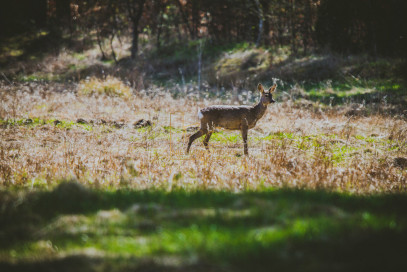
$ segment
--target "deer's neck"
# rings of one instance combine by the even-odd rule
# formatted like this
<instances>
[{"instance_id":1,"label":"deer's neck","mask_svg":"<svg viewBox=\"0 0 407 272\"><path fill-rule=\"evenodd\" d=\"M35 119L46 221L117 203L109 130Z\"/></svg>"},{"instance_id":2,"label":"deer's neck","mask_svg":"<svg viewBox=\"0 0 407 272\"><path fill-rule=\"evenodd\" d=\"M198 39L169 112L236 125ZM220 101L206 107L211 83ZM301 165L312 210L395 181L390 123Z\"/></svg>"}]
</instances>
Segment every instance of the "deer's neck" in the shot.
<instances>
[{"instance_id":1,"label":"deer's neck","mask_svg":"<svg viewBox=\"0 0 407 272\"><path fill-rule=\"evenodd\" d=\"M255 116L255 119L258 120L265 114L267 107L267 105L263 105L262 101L261 101L253 107L253 111Z\"/></svg>"}]
</instances>

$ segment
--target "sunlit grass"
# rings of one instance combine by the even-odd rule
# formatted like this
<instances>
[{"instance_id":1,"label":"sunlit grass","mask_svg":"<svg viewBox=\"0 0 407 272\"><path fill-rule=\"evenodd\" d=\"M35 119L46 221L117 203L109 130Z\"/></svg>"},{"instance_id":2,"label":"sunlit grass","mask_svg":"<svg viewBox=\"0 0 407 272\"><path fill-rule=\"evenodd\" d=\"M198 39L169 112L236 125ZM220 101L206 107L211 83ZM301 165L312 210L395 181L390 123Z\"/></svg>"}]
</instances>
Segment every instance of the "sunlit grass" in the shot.
<instances>
[{"instance_id":1,"label":"sunlit grass","mask_svg":"<svg viewBox=\"0 0 407 272\"><path fill-rule=\"evenodd\" d=\"M75 53L65 48L59 56L26 56L30 63L13 63L25 54L16 41L0 55L0 62L12 61L4 75L15 81L11 84L0 83L0 271L44 270L103 271L240 271L295 271L356 270L360 265L383 270L404 263L403 253L406 242L407 141L407 126L404 113L405 87L401 81L373 76L387 70L391 76L395 69L391 60L380 60L365 64L363 57L343 60L334 56L313 54L292 59L289 47L275 49L257 48L248 43L205 46L205 41L197 40L185 45L166 48L149 56L158 86L143 83L144 72L140 77L128 77L127 67L116 74L113 59L101 60L97 47ZM208 153L201 141L195 141L189 155L185 154L186 142L199 122L196 116L197 109L213 104L252 103L258 99L255 85L241 92L211 88L208 84L198 92L193 83L180 87L171 83L180 81L180 75L195 81L196 71L178 68L195 61L198 47L203 42L203 78L215 86L238 83L242 80L278 82L277 103L270 106L265 115L249 133L249 156L244 156L240 131L218 131L212 134ZM147 127L134 127L140 119L151 121ZM127 49L117 50L118 59L130 54ZM210 79L211 66L222 72ZM339 71L324 74L326 68L335 68ZM285 78L275 79L271 70ZM158 67L166 67L161 78ZM131 88L128 83L142 87ZM123 48L130 44L125 39ZM76 182L65 183L68 178Z\"/></svg>"},{"instance_id":2,"label":"sunlit grass","mask_svg":"<svg viewBox=\"0 0 407 272\"><path fill-rule=\"evenodd\" d=\"M91 124L83 123L79 123L72 121L61 120L55 119L51 119L45 120L47 119L33 118L23 118L19 119L5 119L7 120L0 119L0 125L2 125L6 127L21 126L31 127L34 128L34 127L47 125L62 129L66 129L68 130L72 128L83 128L84 130L91 131L93 127Z\"/></svg>"},{"instance_id":3,"label":"sunlit grass","mask_svg":"<svg viewBox=\"0 0 407 272\"><path fill-rule=\"evenodd\" d=\"M77 95L73 92L55 93L18 91L13 93L2 93L3 99L0 122L2 135L0 145L4 158L1 163L0 178L2 186L14 186L52 188L62 178L76 178L85 184L118 188L124 186L132 188L160 188L168 190L175 188L189 188L232 190L261 189L267 187L287 187L324 188L328 190L364 193L406 191L406 167L396 161L407 156L407 146L405 140L406 125L404 121L380 115L350 118L344 114L350 108L338 107L317 108L297 106L290 101L271 105L256 127L249 131L249 157L243 156L243 145L240 131L219 130L213 134L209 143L209 153L204 148L201 139L193 144L190 155L185 154L186 145L190 132L189 126L197 126L196 109L207 105L210 101L201 102L182 98L174 99L166 93L162 93L153 98L148 95L123 97L103 94L89 96ZM138 128L133 127L139 119L150 120L150 126ZM109 84L102 80L98 84Z\"/></svg>"},{"instance_id":4,"label":"sunlit grass","mask_svg":"<svg viewBox=\"0 0 407 272\"><path fill-rule=\"evenodd\" d=\"M99 95L104 94L108 96L116 96L121 97L128 98L132 95L132 91L130 87L126 85L120 80L113 77L109 76L104 80L96 78L85 79L79 83L78 94L83 95L92 95L97 94Z\"/></svg>"}]
</instances>

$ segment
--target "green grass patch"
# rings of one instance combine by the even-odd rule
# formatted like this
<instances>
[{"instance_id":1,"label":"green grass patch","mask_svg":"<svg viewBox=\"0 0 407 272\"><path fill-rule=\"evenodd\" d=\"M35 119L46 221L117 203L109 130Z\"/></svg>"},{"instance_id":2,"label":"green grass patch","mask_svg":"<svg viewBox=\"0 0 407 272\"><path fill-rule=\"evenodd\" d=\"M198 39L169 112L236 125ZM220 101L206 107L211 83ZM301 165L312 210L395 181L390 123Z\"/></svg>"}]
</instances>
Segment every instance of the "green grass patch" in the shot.
<instances>
[{"instance_id":1,"label":"green grass patch","mask_svg":"<svg viewBox=\"0 0 407 272\"><path fill-rule=\"evenodd\" d=\"M350 157L353 153L354 152L358 150L358 148L350 145L338 144L336 144L332 146L330 151L331 155L330 160L337 164L343 162L345 159Z\"/></svg>"},{"instance_id":2,"label":"green grass patch","mask_svg":"<svg viewBox=\"0 0 407 272\"><path fill-rule=\"evenodd\" d=\"M94 252L95 256L104 256L101 265L128 264L137 267L138 262L129 260L129 255L138 260L156 260L171 258L178 261L178 266L187 268L192 257L198 264L208 263L217 268L223 267L230 271L238 269L244 271L261 270L267 268L294 269L332 267L339 264L348 267L358 266L363 259L369 257L369 263L380 267L389 264L384 260L392 260L391 264L402 264L404 260L399 251L407 241L405 233L407 226L405 207L407 203L407 195L357 196L319 191L275 190L250 191L237 194L228 192L175 190L171 192L97 189L90 190L74 183L63 183L52 191L36 191L28 194L20 189L13 191L0 191L0 205L7 208L0 211L0 269L12 263L17 266L27 265L31 267L70 255L80 255L87 259L85 252ZM77 262L72 262L67 267L76 268ZM292 261L301 255L301 263ZM13 206L16 200L20 202L18 206Z\"/></svg>"},{"instance_id":3,"label":"green grass patch","mask_svg":"<svg viewBox=\"0 0 407 272\"><path fill-rule=\"evenodd\" d=\"M81 61L85 60L87 58L86 55L79 53L73 53L73 57L78 60Z\"/></svg>"},{"instance_id":4,"label":"green grass patch","mask_svg":"<svg viewBox=\"0 0 407 272\"><path fill-rule=\"evenodd\" d=\"M309 157L321 156L326 160L333 163L333 166L344 165L356 154L362 152L370 152L375 151L379 152L390 151L395 151L400 149L401 145L385 138L369 136L355 135L352 140L343 139L338 135L334 134L304 135L297 135L293 133L282 132L278 132L265 136L253 138L255 142L262 142L266 143L271 142L279 146L283 146L291 148L297 148L304 151Z\"/></svg>"},{"instance_id":5,"label":"green grass patch","mask_svg":"<svg viewBox=\"0 0 407 272\"><path fill-rule=\"evenodd\" d=\"M301 85L300 85L305 91L308 99L317 100L322 103L333 105L342 104L347 101L361 102L364 101L367 103L372 101L377 102L399 104L407 103L407 87L399 80L387 80L375 79L359 80L351 77L338 80L332 80L316 82L307 82Z\"/></svg>"},{"instance_id":6,"label":"green grass patch","mask_svg":"<svg viewBox=\"0 0 407 272\"><path fill-rule=\"evenodd\" d=\"M0 125L5 126L24 126L35 127L41 125L53 125L58 128L65 129L71 129L75 127L84 129L85 130L90 131L94 128L91 124L77 123L73 121L60 120L52 119L30 118L22 118L18 119L0 119Z\"/></svg>"},{"instance_id":7,"label":"green grass patch","mask_svg":"<svg viewBox=\"0 0 407 272\"><path fill-rule=\"evenodd\" d=\"M230 132L224 131L219 131L217 132L212 134L210 141L214 141L222 143L234 143L241 142L242 140L241 134L237 133Z\"/></svg>"},{"instance_id":8,"label":"green grass patch","mask_svg":"<svg viewBox=\"0 0 407 272\"><path fill-rule=\"evenodd\" d=\"M256 138L259 140L266 140L264 141L275 139L283 140L284 139L292 139L296 138L298 139L300 137L295 137L293 133L277 132L278 133L271 134L267 136L263 137Z\"/></svg>"},{"instance_id":9,"label":"green grass patch","mask_svg":"<svg viewBox=\"0 0 407 272\"><path fill-rule=\"evenodd\" d=\"M164 131L167 133L183 133L183 129L181 128L174 127L170 126L163 126Z\"/></svg>"},{"instance_id":10,"label":"green grass patch","mask_svg":"<svg viewBox=\"0 0 407 272\"><path fill-rule=\"evenodd\" d=\"M63 76L59 74L45 73L36 73L29 75L25 75L19 74L15 79L16 81L23 82L56 82L61 81L62 77Z\"/></svg>"}]
</instances>

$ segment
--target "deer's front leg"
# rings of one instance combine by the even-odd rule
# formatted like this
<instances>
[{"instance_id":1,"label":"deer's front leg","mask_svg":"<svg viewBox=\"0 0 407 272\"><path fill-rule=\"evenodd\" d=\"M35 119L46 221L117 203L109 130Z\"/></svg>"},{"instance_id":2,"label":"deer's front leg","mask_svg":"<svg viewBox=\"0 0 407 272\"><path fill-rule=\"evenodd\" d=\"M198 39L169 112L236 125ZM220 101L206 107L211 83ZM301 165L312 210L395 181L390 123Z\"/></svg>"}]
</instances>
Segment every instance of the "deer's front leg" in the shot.
<instances>
[{"instance_id":1,"label":"deer's front leg","mask_svg":"<svg viewBox=\"0 0 407 272\"><path fill-rule=\"evenodd\" d=\"M242 125L242 129L241 130L244 146L244 154L247 155L248 155L248 150L247 139L248 131L248 127L245 123L245 125Z\"/></svg>"}]
</instances>

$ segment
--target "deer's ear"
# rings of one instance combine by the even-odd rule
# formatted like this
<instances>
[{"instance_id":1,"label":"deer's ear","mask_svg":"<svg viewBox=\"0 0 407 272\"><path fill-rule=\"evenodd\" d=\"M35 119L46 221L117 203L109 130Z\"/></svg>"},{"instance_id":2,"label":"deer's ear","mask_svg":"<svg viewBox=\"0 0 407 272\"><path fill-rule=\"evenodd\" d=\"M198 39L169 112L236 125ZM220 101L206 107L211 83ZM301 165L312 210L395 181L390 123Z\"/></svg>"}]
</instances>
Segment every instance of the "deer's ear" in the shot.
<instances>
[{"instance_id":1,"label":"deer's ear","mask_svg":"<svg viewBox=\"0 0 407 272\"><path fill-rule=\"evenodd\" d=\"M269 92L271 93L275 91L277 86L275 83L271 88L270 86Z\"/></svg>"},{"instance_id":2,"label":"deer's ear","mask_svg":"<svg viewBox=\"0 0 407 272\"><path fill-rule=\"evenodd\" d=\"M264 91L264 89L261 83L259 83L257 87L260 92L263 93Z\"/></svg>"}]
</instances>

